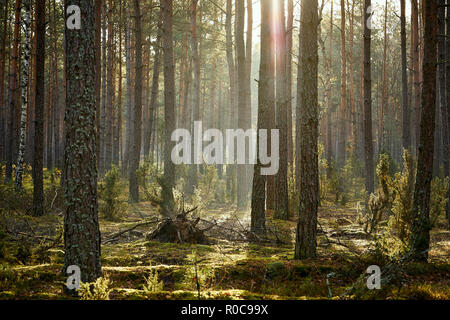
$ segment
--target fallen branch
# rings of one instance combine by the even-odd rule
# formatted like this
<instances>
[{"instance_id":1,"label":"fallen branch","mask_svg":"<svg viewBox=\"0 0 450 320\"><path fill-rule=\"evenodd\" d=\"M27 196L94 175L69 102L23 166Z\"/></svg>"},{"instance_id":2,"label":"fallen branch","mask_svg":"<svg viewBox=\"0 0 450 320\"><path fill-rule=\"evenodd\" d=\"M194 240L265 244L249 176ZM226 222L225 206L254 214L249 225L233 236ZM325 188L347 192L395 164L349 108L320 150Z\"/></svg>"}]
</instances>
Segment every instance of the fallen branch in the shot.
<instances>
[{"instance_id":1,"label":"fallen branch","mask_svg":"<svg viewBox=\"0 0 450 320\"><path fill-rule=\"evenodd\" d=\"M133 230L141 226L142 226L158 222L160 221L159 219L155 219L153 220L140 223L137 224L132 227L129 228L122 231L120 231L114 234L108 239L103 242L103 244L106 244L114 241L119 237L124 234Z\"/></svg>"}]
</instances>

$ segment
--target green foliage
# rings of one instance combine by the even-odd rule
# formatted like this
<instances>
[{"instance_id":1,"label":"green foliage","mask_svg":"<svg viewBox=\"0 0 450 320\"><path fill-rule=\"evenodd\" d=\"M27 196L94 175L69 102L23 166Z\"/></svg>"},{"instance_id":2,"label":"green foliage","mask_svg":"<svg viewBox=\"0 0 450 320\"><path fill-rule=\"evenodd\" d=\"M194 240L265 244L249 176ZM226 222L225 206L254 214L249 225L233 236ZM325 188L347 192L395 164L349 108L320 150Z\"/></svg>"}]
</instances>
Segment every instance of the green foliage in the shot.
<instances>
[{"instance_id":1,"label":"green foliage","mask_svg":"<svg viewBox=\"0 0 450 320\"><path fill-rule=\"evenodd\" d=\"M215 278L215 272L213 268L200 262L204 261L199 256L196 250L193 250L191 254L188 255L186 259L187 265L186 271L184 277L182 281L179 285L179 287L195 291L200 295L201 290L205 288L213 282Z\"/></svg>"},{"instance_id":2,"label":"green foliage","mask_svg":"<svg viewBox=\"0 0 450 320\"><path fill-rule=\"evenodd\" d=\"M449 186L449 177L443 178L436 177L432 180L431 185L430 208L430 222L432 227L435 226L440 216L445 216L446 207L448 199L447 194Z\"/></svg>"},{"instance_id":3,"label":"green foliage","mask_svg":"<svg viewBox=\"0 0 450 320\"><path fill-rule=\"evenodd\" d=\"M415 172L414 160L411 154L405 150L403 154L403 171L396 173L391 185L395 192L395 198L393 202L392 209L393 215L389 217L388 227L388 231L392 231L392 236L397 236L402 242L406 243L409 239L410 229L412 222L412 218L411 214L413 197L414 190Z\"/></svg>"},{"instance_id":4,"label":"green foliage","mask_svg":"<svg viewBox=\"0 0 450 320\"><path fill-rule=\"evenodd\" d=\"M163 281L159 281L159 277L158 272L156 269L150 269L148 277L144 277L146 282L143 286L143 288L144 292L148 293L152 293L156 292L163 291L164 285Z\"/></svg>"},{"instance_id":5,"label":"green foliage","mask_svg":"<svg viewBox=\"0 0 450 320\"><path fill-rule=\"evenodd\" d=\"M297 190L295 173L294 170L295 167L288 166L288 189L289 209L290 213L289 211L290 216L295 216L297 213L299 209L299 201L300 199L298 190Z\"/></svg>"},{"instance_id":6,"label":"green foliage","mask_svg":"<svg viewBox=\"0 0 450 320\"><path fill-rule=\"evenodd\" d=\"M367 208L368 213L365 218L365 231L371 233L375 231L384 214L389 216L392 205L393 200L395 197L395 193L392 192L389 187L392 183L392 180L389 174L390 165L389 160L389 156L386 154L380 154L380 159L376 170L377 176L379 183L378 189L376 193L370 195Z\"/></svg>"},{"instance_id":7,"label":"green foliage","mask_svg":"<svg viewBox=\"0 0 450 320\"><path fill-rule=\"evenodd\" d=\"M80 283L80 287L77 291L79 295L81 300L109 300L109 295L112 290L110 287L110 280L108 276L98 278L95 282L85 283Z\"/></svg>"},{"instance_id":8,"label":"green foliage","mask_svg":"<svg viewBox=\"0 0 450 320\"><path fill-rule=\"evenodd\" d=\"M126 211L126 206L124 200L120 199L121 192L123 187L120 180L120 176L119 171L117 167L113 166L111 170L106 173L104 179L99 184L99 210L102 215L108 220L113 221L119 220L123 215Z\"/></svg>"}]
</instances>

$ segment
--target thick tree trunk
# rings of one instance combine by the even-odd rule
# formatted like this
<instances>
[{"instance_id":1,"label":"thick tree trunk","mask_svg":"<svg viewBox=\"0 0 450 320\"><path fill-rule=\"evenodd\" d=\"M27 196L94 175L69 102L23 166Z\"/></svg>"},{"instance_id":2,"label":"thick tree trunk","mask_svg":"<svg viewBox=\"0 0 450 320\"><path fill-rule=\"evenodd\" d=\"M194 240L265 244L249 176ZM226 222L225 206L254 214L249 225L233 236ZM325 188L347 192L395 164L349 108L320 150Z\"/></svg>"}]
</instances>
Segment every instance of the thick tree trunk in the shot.
<instances>
[{"instance_id":1,"label":"thick tree trunk","mask_svg":"<svg viewBox=\"0 0 450 320\"><path fill-rule=\"evenodd\" d=\"M83 14L82 29L65 29L66 75L67 87L65 120L66 124L64 179L65 205L64 234L64 242L65 252L63 274L66 274L68 266L76 265L81 269L81 282L92 282L101 276L100 249L101 240L98 219L97 186L96 137L96 110L94 89L95 83L94 20L94 5L92 0L69 1L78 6ZM65 5L65 13L69 4L66 0Z\"/></svg>"},{"instance_id":2,"label":"thick tree trunk","mask_svg":"<svg viewBox=\"0 0 450 320\"><path fill-rule=\"evenodd\" d=\"M319 202L318 150L318 119L319 113L317 84L318 74L318 27L319 25L317 0L303 0L302 4L300 28L302 30L300 42L301 50L300 62L301 82L297 85L301 87L300 91L301 107L301 155L300 164L302 174L300 178L300 201L296 234L295 251L294 259L316 258L317 234L317 213Z\"/></svg>"},{"instance_id":3,"label":"thick tree trunk","mask_svg":"<svg viewBox=\"0 0 450 320\"><path fill-rule=\"evenodd\" d=\"M271 25L272 25L271 13L273 9L272 5L272 0L262 0L261 5L261 47L260 64L258 88L258 123L257 150L259 150L259 146L261 142L261 136L259 130L269 128L270 111L271 107L274 103L274 90L275 90L273 78L270 73L273 71L271 67L273 56L273 49L271 41L272 35ZM254 167L253 178L253 184L251 204L251 231L257 235L264 236L266 232L265 220L266 180L266 176L261 174L262 165L258 155L257 162ZM267 139L270 134L268 129L267 135L263 138Z\"/></svg>"},{"instance_id":4,"label":"thick tree trunk","mask_svg":"<svg viewBox=\"0 0 450 320\"><path fill-rule=\"evenodd\" d=\"M164 162L164 176L162 188L162 214L167 216L174 213L174 206L173 189L175 185L175 165L171 159L171 153L175 143L171 139L172 132L175 130L175 82L173 42L173 4L172 0L164 0L163 5L162 34L164 70L164 101L165 105L164 110L165 129Z\"/></svg>"},{"instance_id":5,"label":"thick tree trunk","mask_svg":"<svg viewBox=\"0 0 450 320\"><path fill-rule=\"evenodd\" d=\"M417 261L427 261L430 241L430 223L429 219L430 203L430 192L433 168L433 156L435 123L436 91L436 65L437 61L436 57L437 41L437 2L434 0L424 0L424 44L423 73L423 83L421 109L420 137L418 149L418 157L417 172L413 203L413 217L414 219L411 230L411 240L410 242L413 259Z\"/></svg>"},{"instance_id":6,"label":"thick tree trunk","mask_svg":"<svg viewBox=\"0 0 450 320\"><path fill-rule=\"evenodd\" d=\"M43 135L43 131L44 95L45 88L44 83L45 51L45 0L38 0L36 3L36 51L35 70L36 76L35 99L35 113L34 136L34 147L32 168L33 186L33 216L42 216L44 213L44 201L43 178L43 146L44 142Z\"/></svg>"},{"instance_id":7,"label":"thick tree trunk","mask_svg":"<svg viewBox=\"0 0 450 320\"><path fill-rule=\"evenodd\" d=\"M133 0L134 8L135 34L135 64L134 109L134 117L132 120L132 144L130 148L129 185L130 199L133 202L139 202L139 188L137 178L137 171L139 167L141 144L141 127L142 105L142 39L141 16L139 0Z\"/></svg>"},{"instance_id":8,"label":"thick tree trunk","mask_svg":"<svg viewBox=\"0 0 450 320\"><path fill-rule=\"evenodd\" d=\"M364 0L364 13L365 17L364 32L364 102L364 139L365 161L365 182L366 190L369 195L374 192L374 169L372 127L372 107L371 84L371 30L368 25L368 21L371 17L371 13L369 9L371 6L371 0Z\"/></svg>"}]
</instances>

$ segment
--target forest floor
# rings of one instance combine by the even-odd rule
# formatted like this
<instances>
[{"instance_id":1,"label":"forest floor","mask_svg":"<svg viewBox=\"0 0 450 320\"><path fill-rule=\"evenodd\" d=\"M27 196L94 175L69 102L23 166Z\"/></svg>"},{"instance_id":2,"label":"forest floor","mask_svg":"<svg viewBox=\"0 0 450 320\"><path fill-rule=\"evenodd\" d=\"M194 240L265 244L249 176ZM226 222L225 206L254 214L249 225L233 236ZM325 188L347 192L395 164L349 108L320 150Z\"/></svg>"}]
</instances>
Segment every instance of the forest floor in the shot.
<instances>
[{"instance_id":1,"label":"forest floor","mask_svg":"<svg viewBox=\"0 0 450 320\"><path fill-rule=\"evenodd\" d=\"M276 236L273 242L257 244L238 239L230 240L215 238L212 231L213 244L205 245L162 243L145 240L145 236L156 224L143 225L117 236L118 231L125 230L143 221L150 221L158 216L156 209L146 202L131 206L126 215L118 223L100 219L102 238L102 271L109 279L110 299L197 299L199 295L203 299L328 299L330 294L335 298L344 293L371 264L381 264L374 256L365 254L371 243L371 236L365 233L356 221L357 213L353 202L344 207L326 201L322 201L319 216L318 259L298 261L293 260L293 243L296 225L294 217L289 221L273 220L270 213L267 221L269 232ZM62 293L66 278L62 272L63 246L59 236L62 224L62 215L55 213L38 218L17 214L4 215L8 232L3 238L0 265L0 299L69 299ZM410 263L406 265L403 284L378 292L375 298L388 299L450 299L450 232L442 228L432 230L432 247L429 264ZM215 229L244 229L248 221L249 212L238 213L233 208L212 205L201 213L203 218L223 222ZM163 282L163 291L144 290L143 286L151 270L157 270L159 279Z\"/></svg>"}]
</instances>

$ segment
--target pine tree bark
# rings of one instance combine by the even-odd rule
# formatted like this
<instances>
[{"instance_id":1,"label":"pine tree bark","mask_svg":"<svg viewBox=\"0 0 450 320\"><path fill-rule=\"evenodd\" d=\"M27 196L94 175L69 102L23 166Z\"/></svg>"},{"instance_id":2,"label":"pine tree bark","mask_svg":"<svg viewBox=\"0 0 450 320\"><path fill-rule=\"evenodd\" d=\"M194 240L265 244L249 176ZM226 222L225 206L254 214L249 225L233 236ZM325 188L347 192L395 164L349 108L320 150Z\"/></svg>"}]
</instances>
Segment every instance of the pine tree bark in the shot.
<instances>
[{"instance_id":1,"label":"pine tree bark","mask_svg":"<svg viewBox=\"0 0 450 320\"><path fill-rule=\"evenodd\" d=\"M96 112L96 135L97 147L96 151L97 163L98 168L101 168L100 163L100 154L101 150L100 148L101 144L100 141L101 125L100 121L101 117L101 57L101 44L102 8L102 0L95 0L94 4L95 22L95 61L95 85L94 92L95 90Z\"/></svg>"},{"instance_id":2,"label":"pine tree bark","mask_svg":"<svg viewBox=\"0 0 450 320\"><path fill-rule=\"evenodd\" d=\"M269 129L269 125L270 111L271 107L274 103L274 85L273 76L270 75L273 56L273 50L271 42L272 36L272 31L271 27L272 23L271 14L273 7L272 0L261 0L261 47L258 89L258 122L257 127L258 131L257 142L257 150L259 150L261 136L259 130L264 129ZM258 155L257 162L254 167L253 178L253 182L251 206L251 231L260 236L264 236L266 232L265 220L266 184L266 176L261 174L262 165ZM269 130L265 138L266 140L270 134Z\"/></svg>"},{"instance_id":3,"label":"pine tree bark","mask_svg":"<svg viewBox=\"0 0 450 320\"><path fill-rule=\"evenodd\" d=\"M6 40L7 36L8 14L8 5L9 1L5 0L2 6L2 16L0 17L2 20L2 27L0 37L0 161L4 162L5 158L5 149L6 143L5 139L6 133L6 122L7 108L5 100L5 87L4 83L5 77L6 53Z\"/></svg>"},{"instance_id":4,"label":"pine tree bark","mask_svg":"<svg viewBox=\"0 0 450 320\"><path fill-rule=\"evenodd\" d=\"M175 185L175 165L171 159L171 153L175 143L171 139L172 132L175 130L175 78L173 44L173 0L163 0L163 14L162 35L164 70L164 101L165 105L164 110L165 129L164 164L164 182L162 186L162 215L170 215L174 213L174 206L173 189Z\"/></svg>"},{"instance_id":5,"label":"pine tree bark","mask_svg":"<svg viewBox=\"0 0 450 320\"><path fill-rule=\"evenodd\" d=\"M352 136L351 151L352 149L351 156L356 159L358 146L358 141L357 118L357 114L355 101L354 78L354 58L353 60L354 52L353 44L354 40L354 13L355 3L356 2L352 1L350 18L349 39L349 54L348 58L349 62L349 73L348 71L350 88L349 89L349 97L351 117ZM349 1L347 0L347 5Z\"/></svg>"},{"instance_id":6,"label":"pine tree bark","mask_svg":"<svg viewBox=\"0 0 450 320\"><path fill-rule=\"evenodd\" d=\"M43 135L43 131L44 95L45 90L44 81L45 57L45 0L36 0L36 46L35 69L36 79L35 94L35 102L34 147L32 168L33 188L33 216L42 216L44 213L44 201L43 178L43 146L44 142Z\"/></svg>"},{"instance_id":7,"label":"pine tree bark","mask_svg":"<svg viewBox=\"0 0 450 320\"><path fill-rule=\"evenodd\" d=\"M233 128L237 125L234 120L234 114L237 109L237 103L236 99L237 95L236 80L236 72L235 59L233 51L232 26L232 0L227 0L226 5L226 19L225 23L226 35L226 52L228 69L229 77L229 98L230 102L229 123L229 128ZM227 189L231 194L233 200L235 193L232 188L235 186L235 172L236 170L235 165L227 165L226 169L227 171ZM195 77L193 86L195 86ZM195 62L194 64L194 71L195 69ZM194 57L193 60L194 63Z\"/></svg>"},{"instance_id":8,"label":"pine tree bark","mask_svg":"<svg viewBox=\"0 0 450 320\"><path fill-rule=\"evenodd\" d=\"M142 104L142 39L141 14L139 0L133 0L134 10L135 32L135 64L134 109L134 117L132 120L132 139L130 149L129 183L130 200L133 202L139 202L139 188L137 178L137 169L139 168L141 144L141 126Z\"/></svg>"},{"instance_id":9,"label":"pine tree bark","mask_svg":"<svg viewBox=\"0 0 450 320\"><path fill-rule=\"evenodd\" d=\"M430 222L429 218L430 204L430 192L433 169L434 138L435 128L436 86L436 72L437 58L436 54L437 44L437 1L433 0L423 0L424 8L424 53L422 71L423 69L423 81L421 109L420 138L418 148L418 154L417 171L413 202L413 221L411 229L411 238L410 243L413 260L427 262L430 242Z\"/></svg>"},{"instance_id":10,"label":"pine tree bark","mask_svg":"<svg viewBox=\"0 0 450 320\"><path fill-rule=\"evenodd\" d=\"M193 68L193 86L192 97L193 119L195 121L200 121L200 65L198 48L197 29L197 8L198 0L191 0L191 38L190 36L192 58ZM199 165L195 164L190 165L190 170L188 194L193 194L198 182L197 181L197 176L198 166ZM192 139L192 151L193 149L194 139ZM193 133L193 126L190 131Z\"/></svg>"},{"instance_id":11,"label":"pine tree bark","mask_svg":"<svg viewBox=\"0 0 450 320\"><path fill-rule=\"evenodd\" d=\"M387 44L388 40L387 31L387 18L388 4L387 0L385 2L384 28L384 37L383 54L382 77L382 89L381 106L381 110L379 116L379 129L378 131L379 135L378 140L378 153L384 152L384 116L386 111L387 105L387 70L386 72L387 64Z\"/></svg>"},{"instance_id":12,"label":"pine tree bark","mask_svg":"<svg viewBox=\"0 0 450 320\"><path fill-rule=\"evenodd\" d=\"M114 9L112 0L109 0L107 11L105 15L105 19L107 17L108 24L107 49L107 60L106 81L107 79L106 88L106 106L105 129L105 143L104 171L110 171L112 162L113 140L113 98L114 94L113 85L114 78L113 73L114 56L113 49L113 39L114 35L113 24L113 11Z\"/></svg>"},{"instance_id":13,"label":"pine tree bark","mask_svg":"<svg viewBox=\"0 0 450 320\"><path fill-rule=\"evenodd\" d=\"M374 192L374 168L373 149L372 126L372 109L371 80L371 30L368 25L372 13L368 10L371 6L371 0L364 0L364 14L365 18L364 29L364 103L364 139L365 161L365 182L366 190L369 195Z\"/></svg>"},{"instance_id":14,"label":"pine tree bark","mask_svg":"<svg viewBox=\"0 0 450 320\"><path fill-rule=\"evenodd\" d=\"M288 0L288 11L286 29L286 38L287 58L286 62L287 70L287 82L286 86L287 108L287 136L288 164L291 171L291 175L294 175L293 156L294 149L293 148L293 135L292 102L293 98L292 91L292 73L293 39L293 31L294 9L294 5L293 0Z\"/></svg>"},{"instance_id":15,"label":"pine tree bark","mask_svg":"<svg viewBox=\"0 0 450 320\"><path fill-rule=\"evenodd\" d=\"M418 131L420 120L420 77L419 54L419 40L418 7L417 0L411 0L411 54L410 52L411 58L413 78L412 80L414 90L413 95L414 105L415 123L414 129L415 135L414 134L415 141L415 147L416 151L419 141L419 129Z\"/></svg>"},{"instance_id":16,"label":"pine tree bark","mask_svg":"<svg viewBox=\"0 0 450 320\"><path fill-rule=\"evenodd\" d=\"M132 116L131 115L132 111L131 100L131 89L132 91L131 82L131 58L130 23L127 11L127 6L125 6L126 25L125 34L125 41L126 63L126 118L125 141L124 156L122 166L122 174L124 175L128 174L130 148L131 144L131 125L132 127L131 120Z\"/></svg>"},{"instance_id":17,"label":"pine tree bark","mask_svg":"<svg viewBox=\"0 0 450 320\"><path fill-rule=\"evenodd\" d=\"M448 150L450 150L450 63L447 62L446 67L446 76L445 74L446 82L446 99L447 115L448 137ZM446 9L447 13L446 26L446 57L450 56L450 6L447 6ZM448 220L448 227L450 230L450 201L447 201L446 213ZM447 198L450 199L450 185L447 194ZM449 162L449 168L450 166L450 159Z\"/></svg>"},{"instance_id":18,"label":"pine tree bark","mask_svg":"<svg viewBox=\"0 0 450 320\"><path fill-rule=\"evenodd\" d=\"M405 6L405 0L400 0L401 6L401 14L400 18L401 24L401 48L402 70L402 145L405 150L409 150L411 145L411 137L410 116L410 112L408 104L408 89L407 66L406 38L406 29Z\"/></svg>"},{"instance_id":19,"label":"pine tree bark","mask_svg":"<svg viewBox=\"0 0 450 320\"><path fill-rule=\"evenodd\" d=\"M346 94L347 96L346 82L347 84L346 75L346 65L347 59L346 54L346 50L345 19L346 21L345 12L345 0L340 0L341 12L341 91L340 93L341 97L339 113L339 130L338 128L339 135L338 144L337 161L337 165L339 169L345 165L346 155L346 120L347 110L346 106L347 100Z\"/></svg>"},{"instance_id":20,"label":"pine tree bark","mask_svg":"<svg viewBox=\"0 0 450 320\"><path fill-rule=\"evenodd\" d=\"M63 272L65 274L68 266L76 265L81 269L81 282L92 282L101 276L100 249L101 241L98 218L97 187L96 134L96 110L94 88L95 84L94 19L94 5L92 0L71 0L70 4L78 5L83 14L82 29L65 29L66 75L67 94L66 99L66 112L65 116L66 128L64 167L65 214L64 219L64 244L65 252ZM68 0L63 11L67 12Z\"/></svg>"},{"instance_id":21,"label":"pine tree bark","mask_svg":"<svg viewBox=\"0 0 450 320\"><path fill-rule=\"evenodd\" d=\"M278 33L276 39L276 125L279 132L279 169L275 179L275 209L274 218L287 220L289 216L288 186L287 167L287 142L288 138L287 121L288 116L287 111L287 92L286 88L287 82L286 55L287 57L286 44L286 33L284 7L284 0L278 0L278 14L276 26Z\"/></svg>"},{"instance_id":22,"label":"pine tree bark","mask_svg":"<svg viewBox=\"0 0 450 320\"><path fill-rule=\"evenodd\" d=\"M297 85L301 87L300 91L301 109L301 155L300 164L302 174L300 178L300 200L296 235L295 250L294 259L316 258L317 236L317 213L319 202L318 150L318 119L319 113L317 84L318 74L318 29L319 25L317 0L302 0L302 7L300 21L301 38L300 43L301 82Z\"/></svg>"},{"instance_id":23,"label":"pine tree bark","mask_svg":"<svg viewBox=\"0 0 450 320\"><path fill-rule=\"evenodd\" d=\"M238 128L246 130L247 111L249 113L249 106L247 106L246 87L247 89L246 56L244 38L245 5L245 0L236 0L236 24L235 37L237 61L237 76L238 90L237 94L238 118ZM247 196L247 167L243 164L237 164L237 205L239 209L244 209L247 205L248 201Z\"/></svg>"},{"instance_id":24,"label":"pine tree bark","mask_svg":"<svg viewBox=\"0 0 450 320\"><path fill-rule=\"evenodd\" d=\"M441 117L442 132L443 154L448 155L450 154L449 144L449 140L447 106L449 102L446 95L448 88L446 88L446 63L444 63L446 56L446 38L444 37L445 33L445 0L439 0L438 17L438 59L439 63L438 68L439 74L438 78L439 88L439 110ZM444 156L442 158L444 172L444 176L449 176L449 160L448 156Z\"/></svg>"}]
</instances>

